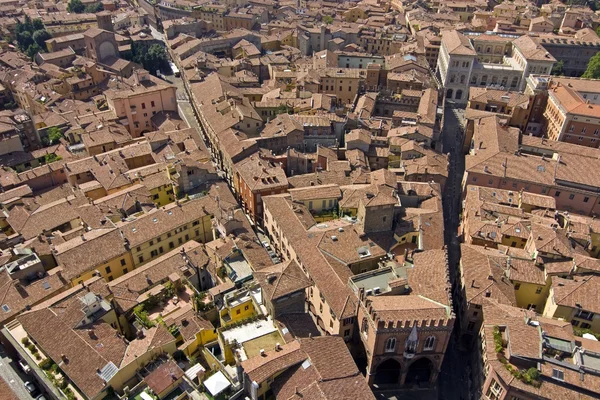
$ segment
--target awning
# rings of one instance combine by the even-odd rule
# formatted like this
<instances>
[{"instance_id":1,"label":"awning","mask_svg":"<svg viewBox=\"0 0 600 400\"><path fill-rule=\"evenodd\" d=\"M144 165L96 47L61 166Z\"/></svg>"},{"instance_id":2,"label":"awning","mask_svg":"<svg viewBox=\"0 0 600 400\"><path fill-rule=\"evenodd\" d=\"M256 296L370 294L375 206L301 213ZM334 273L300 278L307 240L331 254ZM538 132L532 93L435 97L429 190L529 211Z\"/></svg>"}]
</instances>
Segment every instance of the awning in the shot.
<instances>
[{"instance_id":1,"label":"awning","mask_svg":"<svg viewBox=\"0 0 600 400\"><path fill-rule=\"evenodd\" d=\"M193 381L195 381L199 372L204 372L205 370L202 366L202 365L198 363L186 370L185 372L185 376L189 379Z\"/></svg>"},{"instance_id":2,"label":"awning","mask_svg":"<svg viewBox=\"0 0 600 400\"><path fill-rule=\"evenodd\" d=\"M222 392L231 386L231 384L229 381L221 371L219 371L213 375L203 382L204 385L211 395L215 397Z\"/></svg>"}]
</instances>

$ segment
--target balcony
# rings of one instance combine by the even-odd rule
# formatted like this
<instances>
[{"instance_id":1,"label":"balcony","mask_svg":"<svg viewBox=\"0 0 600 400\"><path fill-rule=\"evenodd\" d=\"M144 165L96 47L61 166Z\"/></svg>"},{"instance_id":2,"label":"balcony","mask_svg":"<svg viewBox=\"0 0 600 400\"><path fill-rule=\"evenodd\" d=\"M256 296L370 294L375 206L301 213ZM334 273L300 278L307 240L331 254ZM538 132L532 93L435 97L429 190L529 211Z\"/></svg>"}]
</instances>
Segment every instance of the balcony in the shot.
<instances>
[{"instance_id":1,"label":"balcony","mask_svg":"<svg viewBox=\"0 0 600 400\"><path fill-rule=\"evenodd\" d=\"M136 106L131 106L130 110L131 114L132 115L136 115L137 113L137 111Z\"/></svg>"}]
</instances>

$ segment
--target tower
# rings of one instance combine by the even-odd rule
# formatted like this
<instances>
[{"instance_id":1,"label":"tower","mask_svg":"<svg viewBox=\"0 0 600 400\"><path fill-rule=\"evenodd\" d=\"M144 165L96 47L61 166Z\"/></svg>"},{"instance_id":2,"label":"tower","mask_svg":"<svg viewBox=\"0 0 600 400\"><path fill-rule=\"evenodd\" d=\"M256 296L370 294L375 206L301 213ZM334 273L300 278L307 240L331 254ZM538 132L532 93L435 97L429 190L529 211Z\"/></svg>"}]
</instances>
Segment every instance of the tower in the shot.
<instances>
[{"instance_id":1,"label":"tower","mask_svg":"<svg viewBox=\"0 0 600 400\"><path fill-rule=\"evenodd\" d=\"M101 29L112 32L114 30L111 13L107 11L103 11L96 14L97 16L97 24L99 29Z\"/></svg>"}]
</instances>

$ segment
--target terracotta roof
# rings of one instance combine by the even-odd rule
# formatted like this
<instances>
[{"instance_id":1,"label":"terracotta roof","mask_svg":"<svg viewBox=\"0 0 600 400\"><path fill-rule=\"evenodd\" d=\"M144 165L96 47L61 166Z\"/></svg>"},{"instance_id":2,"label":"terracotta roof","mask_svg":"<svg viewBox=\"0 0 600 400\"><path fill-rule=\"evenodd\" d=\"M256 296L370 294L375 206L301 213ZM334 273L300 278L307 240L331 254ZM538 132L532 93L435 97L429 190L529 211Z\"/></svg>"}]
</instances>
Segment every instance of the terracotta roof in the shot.
<instances>
[{"instance_id":1,"label":"terracotta roof","mask_svg":"<svg viewBox=\"0 0 600 400\"><path fill-rule=\"evenodd\" d=\"M476 55L476 53L467 37L455 30L443 32L442 37L442 45L445 46L449 54L458 55Z\"/></svg>"},{"instance_id":2,"label":"terracotta roof","mask_svg":"<svg viewBox=\"0 0 600 400\"><path fill-rule=\"evenodd\" d=\"M277 377L271 385L275 396L282 399L292 399L301 398L338 400L353 398L368 400L375 399L364 378L357 368L341 337L329 336L300 340L300 348L311 362L306 368L298 365L289 369Z\"/></svg>"},{"instance_id":3,"label":"terracotta roof","mask_svg":"<svg viewBox=\"0 0 600 400\"><path fill-rule=\"evenodd\" d=\"M55 257L59 265L63 266L65 278L70 280L78 277L84 273L92 270L98 266L120 256L126 257L128 252L119 231L113 228L107 228L105 229L94 229L63 243L59 244L55 246Z\"/></svg>"},{"instance_id":4,"label":"terracotta roof","mask_svg":"<svg viewBox=\"0 0 600 400\"><path fill-rule=\"evenodd\" d=\"M263 290L263 294L267 300L272 301L312 286L312 282L305 275L296 261L291 260L265 268L255 272L254 276Z\"/></svg>"}]
</instances>

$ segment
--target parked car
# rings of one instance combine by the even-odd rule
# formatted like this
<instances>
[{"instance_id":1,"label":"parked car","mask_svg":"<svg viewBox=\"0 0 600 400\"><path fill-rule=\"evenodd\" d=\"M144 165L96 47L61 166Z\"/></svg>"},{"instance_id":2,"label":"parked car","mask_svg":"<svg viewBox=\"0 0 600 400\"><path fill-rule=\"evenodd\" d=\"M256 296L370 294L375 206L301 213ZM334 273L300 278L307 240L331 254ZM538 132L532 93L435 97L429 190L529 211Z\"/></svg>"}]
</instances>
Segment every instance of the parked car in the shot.
<instances>
[{"instance_id":1,"label":"parked car","mask_svg":"<svg viewBox=\"0 0 600 400\"><path fill-rule=\"evenodd\" d=\"M21 359L19 359L18 364L20 368L21 368L24 373L28 374L31 372L31 368L26 362Z\"/></svg>"},{"instance_id":2,"label":"parked car","mask_svg":"<svg viewBox=\"0 0 600 400\"><path fill-rule=\"evenodd\" d=\"M28 381L24 383L24 386L28 393L34 398L40 394L39 390L36 386L36 385L31 382Z\"/></svg>"},{"instance_id":3,"label":"parked car","mask_svg":"<svg viewBox=\"0 0 600 400\"><path fill-rule=\"evenodd\" d=\"M41 394L37 396L36 399L37 400L47 400L47 398L42 394Z\"/></svg>"},{"instance_id":4,"label":"parked car","mask_svg":"<svg viewBox=\"0 0 600 400\"><path fill-rule=\"evenodd\" d=\"M262 244L264 248L268 251L271 251L272 250L270 244L266 241L262 241Z\"/></svg>"}]
</instances>

